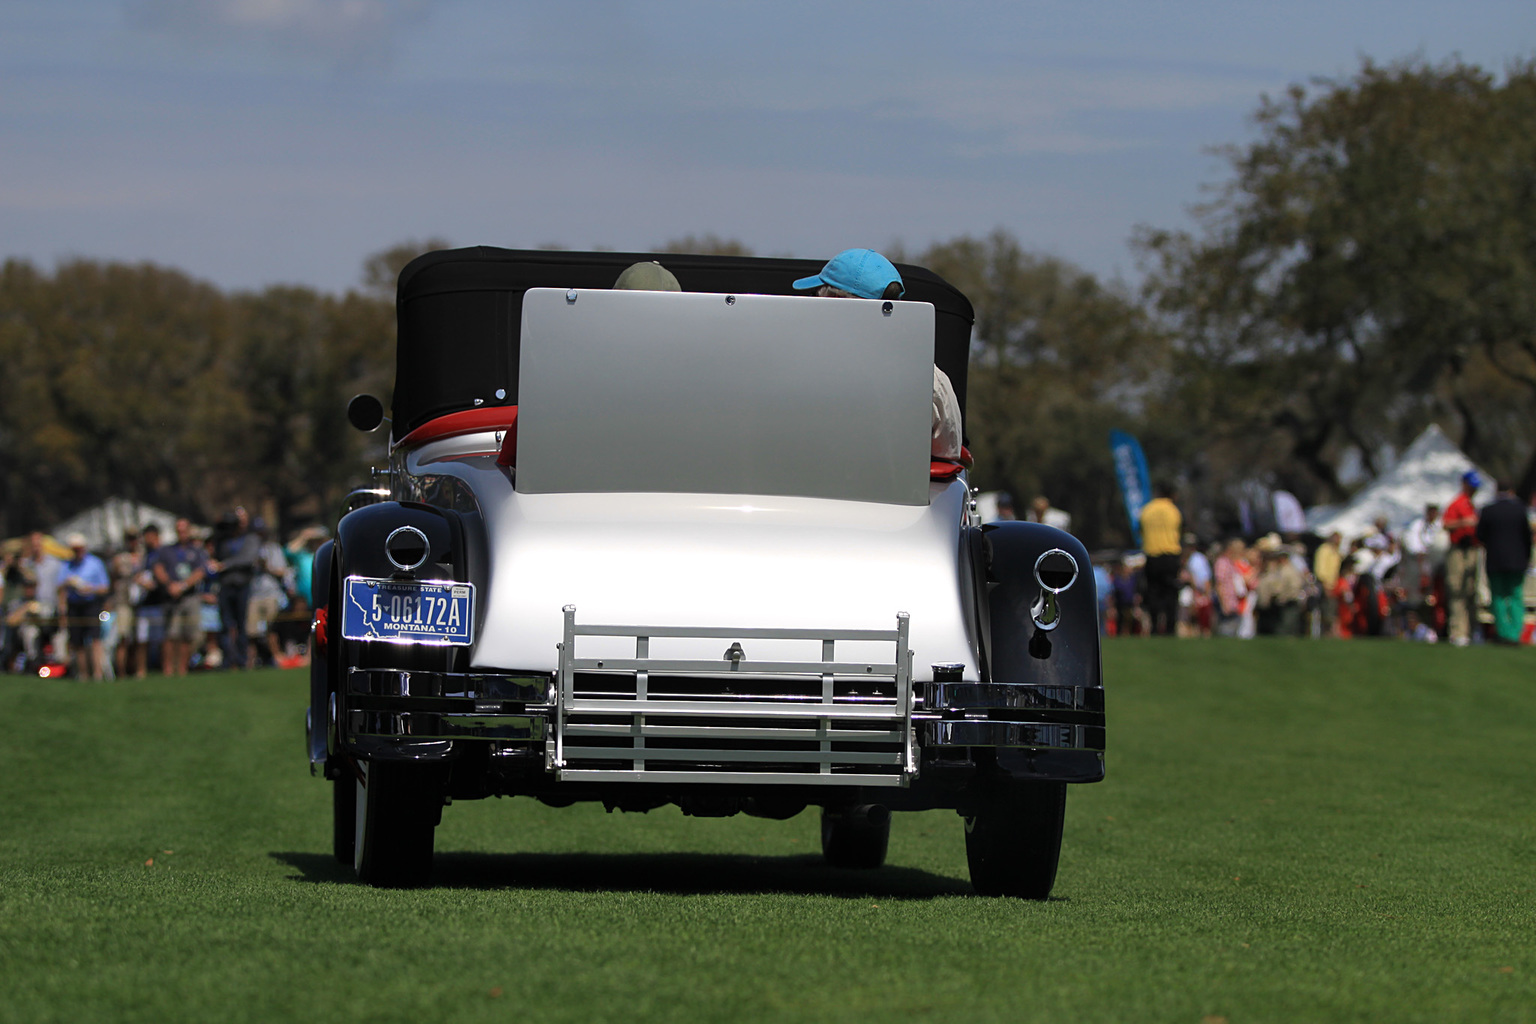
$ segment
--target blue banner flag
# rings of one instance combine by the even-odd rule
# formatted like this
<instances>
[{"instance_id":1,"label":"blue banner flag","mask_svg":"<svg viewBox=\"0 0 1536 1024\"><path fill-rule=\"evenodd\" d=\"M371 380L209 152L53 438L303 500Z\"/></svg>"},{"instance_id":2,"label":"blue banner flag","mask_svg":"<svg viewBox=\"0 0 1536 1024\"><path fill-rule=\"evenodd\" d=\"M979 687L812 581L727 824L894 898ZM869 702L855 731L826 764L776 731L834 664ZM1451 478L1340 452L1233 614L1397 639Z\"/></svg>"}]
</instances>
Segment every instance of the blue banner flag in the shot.
<instances>
[{"instance_id":1,"label":"blue banner flag","mask_svg":"<svg viewBox=\"0 0 1536 1024\"><path fill-rule=\"evenodd\" d=\"M1110 440L1117 478L1129 519L1134 542L1138 549L1141 545L1140 525L1139 521L1141 510L1152 498L1147 464L1141 447L1135 437L1118 430L1111 430Z\"/></svg>"}]
</instances>

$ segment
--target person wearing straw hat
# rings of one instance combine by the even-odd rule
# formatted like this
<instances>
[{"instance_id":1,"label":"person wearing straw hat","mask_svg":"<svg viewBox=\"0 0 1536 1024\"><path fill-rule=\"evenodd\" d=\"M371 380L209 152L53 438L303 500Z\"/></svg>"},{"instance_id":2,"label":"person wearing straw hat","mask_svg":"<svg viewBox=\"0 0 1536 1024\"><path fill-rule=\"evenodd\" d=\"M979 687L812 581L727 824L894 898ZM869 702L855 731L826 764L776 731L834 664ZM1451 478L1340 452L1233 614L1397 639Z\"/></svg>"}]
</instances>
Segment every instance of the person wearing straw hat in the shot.
<instances>
[{"instance_id":1,"label":"person wearing straw hat","mask_svg":"<svg viewBox=\"0 0 1536 1024\"><path fill-rule=\"evenodd\" d=\"M37 599L42 602L43 610L39 627L43 642L52 642L57 650L63 642L63 637L56 635L58 600L57 596L62 564L61 560L49 551L49 544L57 545L40 531L33 531L27 538L17 565L23 577L35 583Z\"/></svg>"}]
</instances>

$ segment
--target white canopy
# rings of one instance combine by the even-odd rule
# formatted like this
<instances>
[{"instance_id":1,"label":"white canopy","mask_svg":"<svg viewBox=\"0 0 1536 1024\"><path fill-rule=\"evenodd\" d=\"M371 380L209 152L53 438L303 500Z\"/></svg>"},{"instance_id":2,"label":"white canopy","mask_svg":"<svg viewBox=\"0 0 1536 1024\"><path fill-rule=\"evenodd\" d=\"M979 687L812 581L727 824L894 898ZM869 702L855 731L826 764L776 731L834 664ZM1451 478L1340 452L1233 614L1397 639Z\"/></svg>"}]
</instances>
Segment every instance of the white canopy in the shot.
<instances>
[{"instance_id":1,"label":"white canopy","mask_svg":"<svg viewBox=\"0 0 1536 1024\"><path fill-rule=\"evenodd\" d=\"M147 504L113 496L100 504L56 525L53 530L54 535L61 540L76 531L84 535L91 550L104 551L121 546L126 528L141 530L152 523L158 526L167 542L174 538L174 526L177 516L173 513Z\"/></svg>"},{"instance_id":2,"label":"white canopy","mask_svg":"<svg viewBox=\"0 0 1536 1024\"><path fill-rule=\"evenodd\" d=\"M1385 517L1391 529L1399 529L1422 514L1427 503L1435 502L1443 509L1460 490L1462 474L1477 467L1444 433L1437 425L1431 424L1404 452L1395 465L1365 487L1343 506L1317 506L1307 512L1307 529L1323 537L1337 530L1347 539L1367 534L1378 517ZM1494 477L1479 468L1483 481L1473 501L1480 506L1493 499L1495 492Z\"/></svg>"}]
</instances>

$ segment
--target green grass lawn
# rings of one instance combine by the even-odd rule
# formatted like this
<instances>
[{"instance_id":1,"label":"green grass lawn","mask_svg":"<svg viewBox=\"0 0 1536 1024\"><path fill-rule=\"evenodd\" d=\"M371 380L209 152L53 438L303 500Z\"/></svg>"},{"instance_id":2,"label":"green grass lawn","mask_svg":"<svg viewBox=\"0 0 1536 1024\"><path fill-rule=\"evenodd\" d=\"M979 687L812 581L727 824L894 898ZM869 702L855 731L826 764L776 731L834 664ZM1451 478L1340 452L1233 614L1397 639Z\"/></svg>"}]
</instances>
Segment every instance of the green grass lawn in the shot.
<instances>
[{"instance_id":1,"label":"green grass lawn","mask_svg":"<svg viewBox=\"0 0 1536 1024\"><path fill-rule=\"evenodd\" d=\"M1057 896L1045 904L970 896L960 819L947 812L896 816L888 868L857 874L822 867L814 812L786 821L684 818L672 808L635 816L501 799L450 806L438 834L437 889L381 892L356 885L329 855L329 785L308 775L301 736L307 677L299 671L91 685L0 676L0 822L0 1020L394 1021L901 1020L984 1021L1536 1021L1536 651L1358 642L1122 640L1106 646L1110 750L1107 782L1071 789Z\"/></svg>"}]
</instances>

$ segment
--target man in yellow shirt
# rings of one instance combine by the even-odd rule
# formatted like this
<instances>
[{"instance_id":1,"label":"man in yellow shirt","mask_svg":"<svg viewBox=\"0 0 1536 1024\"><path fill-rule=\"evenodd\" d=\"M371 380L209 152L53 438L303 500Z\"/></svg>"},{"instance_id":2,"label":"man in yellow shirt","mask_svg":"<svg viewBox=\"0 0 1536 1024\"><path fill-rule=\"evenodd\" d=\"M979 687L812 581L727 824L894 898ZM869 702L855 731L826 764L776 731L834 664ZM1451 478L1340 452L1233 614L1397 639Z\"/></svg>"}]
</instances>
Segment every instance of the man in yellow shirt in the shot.
<instances>
[{"instance_id":1,"label":"man in yellow shirt","mask_svg":"<svg viewBox=\"0 0 1536 1024\"><path fill-rule=\"evenodd\" d=\"M1182 515L1173 500L1176 491L1168 484L1159 484L1155 489L1157 497L1142 508L1140 515L1143 553L1147 556L1144 574L1147 591L1147 605L1154 635L1175 635L1177 625L1179 581L1182 549Z\"/></svg>"},{"instance_id":2,"label":"man in yellow shirt","mask_svg":"<svg viewBox=\"0 0 1536 1024\"><path fill-rule=\"evenodd\" d=\"M1321 594L1319 605L1320 622L1318 627L1322 636L1334 636L1339 598L1333 593L1342 568L1341 533L1335 530L1315 551L1313 566L1313 574L1318 583Z\"/></svg>"}]
</instances>

